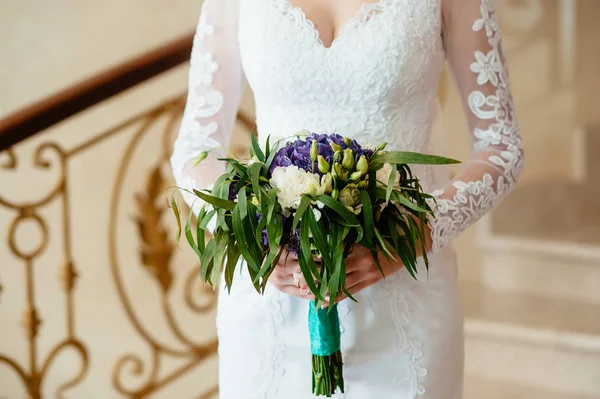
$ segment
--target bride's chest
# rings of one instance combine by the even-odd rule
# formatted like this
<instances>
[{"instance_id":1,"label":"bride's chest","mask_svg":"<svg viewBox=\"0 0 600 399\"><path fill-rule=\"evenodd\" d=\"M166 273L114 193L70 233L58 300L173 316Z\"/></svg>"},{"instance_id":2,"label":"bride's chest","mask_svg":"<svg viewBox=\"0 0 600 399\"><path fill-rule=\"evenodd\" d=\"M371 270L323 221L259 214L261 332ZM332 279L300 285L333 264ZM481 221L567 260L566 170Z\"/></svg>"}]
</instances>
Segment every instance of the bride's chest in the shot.
<instances>
[{"instance_id":1,"label":"bride's chest","mask_svg":"<svg viewBox=\"0 0 600 399\"><path fill-rule=\"evenodd\" d=\"M388 91L403 85L429 79L437 73L443 61L441 41L441 17L439 0L383 0L365 5L341 27L334 42L328 47L321 42L318 31L300 8L293 7L287 0L241 0L238 34L243 65L247 77L256 94L272 89L277 91L301 87L302 91L323 93L339 91L363 96L368 94L385 95L373 91Z\"/></svg>"}]
</instances>

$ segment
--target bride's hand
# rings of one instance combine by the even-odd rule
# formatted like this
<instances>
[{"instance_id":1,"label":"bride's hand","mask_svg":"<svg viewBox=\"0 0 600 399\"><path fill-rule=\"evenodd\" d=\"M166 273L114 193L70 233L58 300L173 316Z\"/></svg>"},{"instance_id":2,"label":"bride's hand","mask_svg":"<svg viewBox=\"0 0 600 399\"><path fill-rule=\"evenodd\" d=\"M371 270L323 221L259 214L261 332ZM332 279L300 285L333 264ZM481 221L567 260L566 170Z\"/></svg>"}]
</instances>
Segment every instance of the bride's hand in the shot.
<instances>
[{"instance_id":1,"label":"bride's hand","mask_svg":"<svg viewBox=\"0 0 600 399\"><path fill-rule=\"evenodd\" d=\"M275 286L279 290L285 293L307 300L314 300L314 297L308 287L306 281L301 272L297 257L298 256L284 250L284 251L277 265L269 277L269 282Z\"/></svg>"}]
</instances>

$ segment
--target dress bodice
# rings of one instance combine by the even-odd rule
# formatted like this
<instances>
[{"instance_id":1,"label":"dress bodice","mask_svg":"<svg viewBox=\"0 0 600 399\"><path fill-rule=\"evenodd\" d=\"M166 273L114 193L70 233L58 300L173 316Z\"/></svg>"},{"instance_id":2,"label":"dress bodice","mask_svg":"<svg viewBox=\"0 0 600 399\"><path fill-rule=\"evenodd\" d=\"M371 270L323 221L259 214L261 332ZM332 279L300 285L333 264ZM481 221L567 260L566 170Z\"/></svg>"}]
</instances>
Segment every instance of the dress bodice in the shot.
<instances>
[{"instance_id":1,"label":"dress bodice","mask_svg":"<svg viewBox=\"0 0 600 399\"><path fill-rule=\"evenodd\" d=\"M439 0L423 0L419 2L403 0L381 0L377 3L366 3L345 25L330 47L325 47L318 37L318 31L299 8L295 8L286 0L242 0L239 24L239 37L242 65L255 97L258 132L263 141L268 134L281 139L303 129L320 133L336 133L355 138L361 142L376 144L388 142L391 148L422 152L428 137L436 108L437 85L444 61L442 45Z\"/></svg>"}]
</instances>

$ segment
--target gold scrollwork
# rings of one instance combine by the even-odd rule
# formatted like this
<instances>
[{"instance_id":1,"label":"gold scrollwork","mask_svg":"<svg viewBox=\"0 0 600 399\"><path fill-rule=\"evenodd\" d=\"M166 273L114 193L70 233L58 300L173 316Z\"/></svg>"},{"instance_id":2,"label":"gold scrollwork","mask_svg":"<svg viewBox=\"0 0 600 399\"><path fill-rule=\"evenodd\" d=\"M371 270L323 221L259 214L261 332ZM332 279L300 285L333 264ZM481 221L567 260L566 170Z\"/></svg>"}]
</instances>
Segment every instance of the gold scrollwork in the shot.
<instances>
[{"instance_id":1,"label":"gold scrollwork","mask_svg":"<svg viewBox=\"0 0 600 399\"><path fill-rule=\"evenodd\" d=\"M42 398L42 386L51 364L62 351L70 349L75 350L82 359L82 365L75 377L57 387L54 397L62 398L65 391L79 383L85 376L89 367L88 353L85 346L75 335L72 325L73 314L72 296L75 285L74 278L63 288L67 301L67 319L66 337L58 342L42 361L42 366L38 366L38 349L37 340L42 321L37 305L34 274L34 264L48 246L50 240L47 223L38 210L53 201L58 200L63 203L63 224L62 228L65 259L71 259L70 250L70 233L66 187L66 167L67 157L59 144L47 142L40 145L35 149L33 160L36 168L51 169L55 164L46 157L49 153L54 153L59 165L58 178L54 186L39 199L32 202L17 203L0 197L0 204L17 214L8 226L8 246L14 256L23 262L25 267L25 303L22 322L27 338L29 363L27 368L18 364L16 360L0 354L0 363L12 369L21 380L26 390L28 398L38 399ZM20 247L17 241L17 230L26 221L33 222L42 234L39 242L31 249L27 250ZM9 159L1 166L5 169L16 170L18 162L14 149L10 148L3 152ZM74 265L69 261L64 269L68 275L75 276Z\"/></svg>"},{"instance_id":2,"label":"gold scrollwork","mask_svg":"<svg viewBox=\"0 0 600 399\"><path fill-rule=\"evenodd\" d=\"M143 325L134 311L123 284L116 255L116 231L118 210L125 174L128 169L135 150L142 138L165 112L168 116L163 141L167 143L185 106L183 97L179 102L173 102L163 107L162 112L152 115L142 122L126 149L119 168L111 200L109 226L109 252L111 267L119 296L128 317L138 334L148 343L151 353L149 366L136 354L127 354L120 357L113 371L113 385L120 394L130 398L145 398L195 367L217 352L217 342L216 337L207 343L196 343L184 334L180 325L176 320L169 300L173 287L174 275L171 262L175 245L168 239L169 230L163 223L163 215L166 208L161 198L166 186L166 180L161 172L162 166L168 159L170 146L162 146L163 150L160 161L151 168L143 191L135 196L138 213L134 218L141 241L140 258L142 266L157 283L160 290L162 313L172 334L185 349L179 350L157 340ZM214 307L214 292L207 306L192 306L198 304L191 300L190 285L197 268L195 268L185 280L184 290L185 302L191 310L197 313L206 313ZM166 356L187 359L184 365L168 372L165 376L159 377L163 360ZM136 388L126 387L122 377L127 372L139 378L146 374Z\"/></svg>"},{"instance_id":3,"label":"gold scrollwork","mask_svg":"<svg viewBox=\"0 0 600 399\"><path fill-rule=\"evenodd\" d=\"M80 383L88 373L91 352L76 333L74 293L78 274L72 254L71 232L67 164L70 159L111 137L137 126L119 166L111 197L108 237L110 269L125 314L134 329L150 348L150 360L148 364L137 354L124 354L116 360L112 377L113 386L119 394L129 398L145 398L163 388L217 353L217 338L198 344L184 334L181 323L176 319L171 303L174 289L174 269L172 263L175 246L169 239L169 230L164 224L163 215L166 208L161 199L167 180L161 171L169 156L173 133L185 106L185 96L181 95L119 124L66 151L56 142L47 141L36 147L33 154L33 167L58 173L53 186L33 201L16 202L0 196L0 205L15 214L8 227L7 244L14 256L24 264L25 283L24 324L28 346L28 364L24 365L6 355L0 354L0 364L11 369L24 386L28 399L42 399L42 383L62 351L75 351L82 363L73 377L56 388L53 397L62 398L66 391ZM144 326L135 312L122 280L117 255L117 217L125 175L139 141L165 116L168 120L162 131L160 159L150 169L143 191L134 196L138 215L133 219L137 226L141 243L140 264L157 284L161 301L161 308L171 332L178 342L178 347L160 342ZM37 306L34 273L35 264L51 242L49 225L39 209L60 200L62 217L60 229L63 252L63 260L59 267L59 279L65 298L65 333L43 359L38 352L38 337L42 324L42 317ZM194 267L187 276L183 276L182 301L188 309L199 315L211 312L216 305L216 296L210 288L201 285L198 267ZM22 248L17 238L17 230L26 222L34 225L41 234L41 238L30 248ZM0 168L17 172L19 160L13 147L0 153L3 159ZM163 371L166 356L183 360L183 366ZM143 379L137 387L132 388L125 383L124 378L127 374ZM197 399L207 399L215 396L219 390L216 385L199 395Z\"/></svg>"}]
</instances>

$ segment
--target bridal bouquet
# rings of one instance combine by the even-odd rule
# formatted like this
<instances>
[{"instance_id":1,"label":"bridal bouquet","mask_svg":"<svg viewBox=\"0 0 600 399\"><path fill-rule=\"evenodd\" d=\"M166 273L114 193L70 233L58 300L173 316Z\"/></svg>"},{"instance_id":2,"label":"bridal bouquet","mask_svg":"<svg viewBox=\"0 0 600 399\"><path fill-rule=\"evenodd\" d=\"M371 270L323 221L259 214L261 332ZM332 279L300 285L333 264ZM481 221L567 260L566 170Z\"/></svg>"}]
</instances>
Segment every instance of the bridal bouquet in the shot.
<instances>
[{"instance_id":1,"label":"bridal bouquet","mask_svg":"<svg viewBox=\"0 0 600 399\"><path fill-rule=\"evenodd\" d=\"M374 261L380 268L380 256L402 262L410 274L416 279L418 253L423 254L424 262L428 265L425 247L425 227L432 212L426 201L430 196L424 193L417 177L412 174L408 164L448 164L458 162L447 158L408 152L385 151L385 143L371 149L337 134L306 134L280 148L276 143L271 149L268 138L265 148L261 148L253 135L250 161L244 162L234 158L222 158L228 164L226 173L219 177L212 190L192 191L204 204L195 221L196 239L192 233L192 212L184 228L185 237L200 259L202 281L215 285L223 268L225 284L230 290L241 256L256 290L263 294L269 277L285 250L296 254L302 273L315 300L307 304L311 346L313 357L313 394L331 397L339 387L343 393L342 360L340 349L340 327L335 299L341 292L353 299L345 287L345 260L356 243L371 250ZM178 222L178 239L182 229L179 210L175 199L171 197L171 205ZM214 217L217 221L213 237L206 241L207 226ZM327 294L331 303L323 308ZM206 159L207 153L203 153L198 160Z\"/></svg>"}]
</instances>

